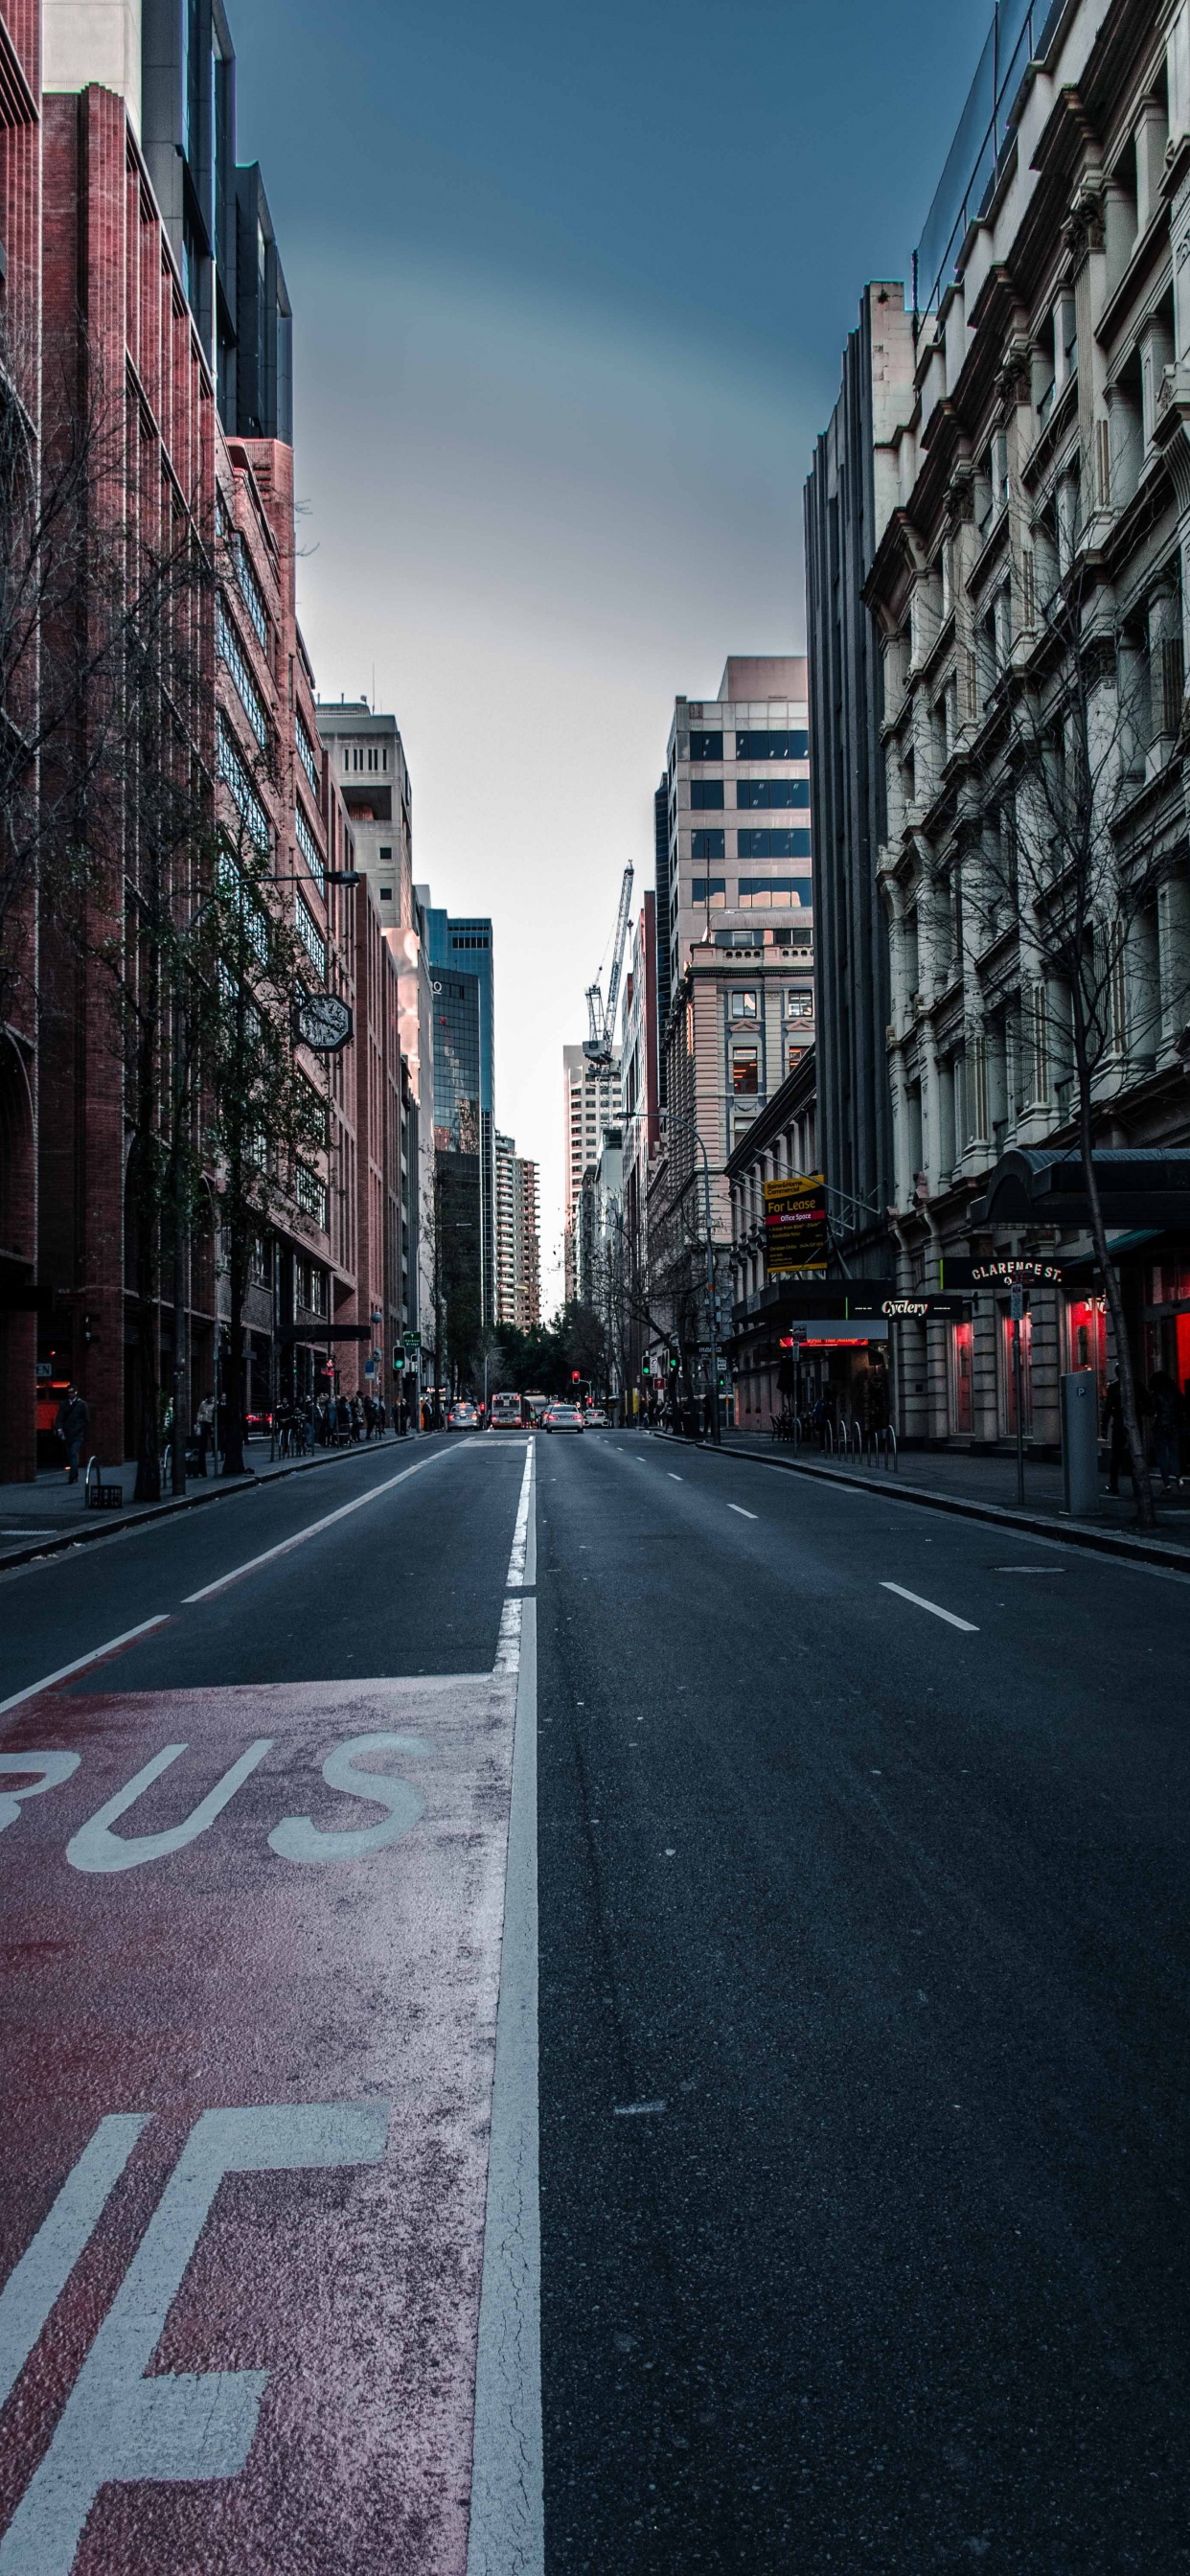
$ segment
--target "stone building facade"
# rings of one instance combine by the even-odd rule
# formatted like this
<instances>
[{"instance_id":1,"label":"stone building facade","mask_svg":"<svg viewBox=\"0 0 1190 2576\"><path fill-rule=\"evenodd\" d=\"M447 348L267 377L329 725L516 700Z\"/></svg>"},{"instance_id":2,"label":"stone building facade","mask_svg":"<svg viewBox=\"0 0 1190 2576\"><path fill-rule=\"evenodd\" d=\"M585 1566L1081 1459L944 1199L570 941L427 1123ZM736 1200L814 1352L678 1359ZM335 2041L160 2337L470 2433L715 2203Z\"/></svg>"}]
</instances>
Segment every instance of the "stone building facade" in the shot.
<instances>
[{"instance_id":1,"label":"stone building facade","mask_svg":"<svg viewBox=\"0 0 1190 2576\"><path fill-rule=\"evenodd\" d=\"M887 829L878 864L889 928L891 1001L887 1046L893 1113L897 1287L930 1296L969 1290L970 1314L898 1323L895 1373L901 1433L931 1440L992 1442L1016 1435L1008 1290L994 1263L1032 1264L1023 1407L1026 1433L1039 1445L1058 1439L1061 1373L1111 1361L1078 1161L1077 1085L1038 903L1038 808L1023 801L1021 747L1030 726L1058 776L1074 762L1073 681L1091 668L1088 738L1101 749L1122 918L1142 868L1153 893L1130 920L1095 1085L1095 1160L1139 1365L1190 1378L1190 988L1184 685L1190 527L1190 7L1185 0L1083 0L1033 14L982 145L976 132L955 207L936 205L929 238L944 245L938 278L919 273L916 367L892 441L898 490L865 590L882 639Z\"/></svg>"}]
</instances>

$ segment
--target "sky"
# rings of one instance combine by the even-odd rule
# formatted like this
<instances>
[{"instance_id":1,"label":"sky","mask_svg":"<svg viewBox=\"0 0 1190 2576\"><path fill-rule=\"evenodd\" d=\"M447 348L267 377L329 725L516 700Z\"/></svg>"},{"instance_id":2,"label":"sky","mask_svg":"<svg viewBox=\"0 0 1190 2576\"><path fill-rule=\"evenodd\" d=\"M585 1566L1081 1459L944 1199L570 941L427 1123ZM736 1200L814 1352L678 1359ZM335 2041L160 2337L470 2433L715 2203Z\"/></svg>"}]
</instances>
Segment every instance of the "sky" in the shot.
<instances>
[{"instance_id":1,"label":"sky","mask_svg":"<svg viewBox=\"0 0 1190 2576\"><path fill-rule=\"evenodd\" d=\"M300 519L299 612L323 697L362 695L398 719L412 776L415 874L450 911L494 918L497 1122L541 1168L543 1309L561 1298L563 1045L586 1034L585 989L607 958L623 866L634 864L636 905L652 876L653 801L676 695L712 696L728 654L803 650L802 490L866 279L906 277L991 16L991 0L607 0L597 9L532 0L231 0L238 76L238 159L260 159L295 316L295 443Z\"/></svg>"}]
</instances>

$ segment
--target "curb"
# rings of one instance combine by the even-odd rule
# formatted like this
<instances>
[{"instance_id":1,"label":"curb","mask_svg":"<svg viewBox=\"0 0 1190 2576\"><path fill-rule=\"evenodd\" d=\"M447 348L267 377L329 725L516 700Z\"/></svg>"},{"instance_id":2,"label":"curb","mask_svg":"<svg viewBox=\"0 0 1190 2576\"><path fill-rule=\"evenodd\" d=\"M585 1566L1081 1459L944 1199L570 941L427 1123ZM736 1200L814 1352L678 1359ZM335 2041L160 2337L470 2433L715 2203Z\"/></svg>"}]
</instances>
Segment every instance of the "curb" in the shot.
<instances>
[{"instance_id":1,"label":"curb","mask_svg":"<svg viewBox=\"0 0 1190 2576\"><path fill-rule=\"evenodd\" d=\"M297 1460L263 1475L252 1474L236 1480L211 1479L208 1489L111 1516L95 1515L96 1524L0 1556L0 1574L106 1539L114 1539L134 1529L238 1495L266 1490L273 1484L296 1474L339 1464L387 1444L356 1444L325 1456ZM387 1445L406 1445L395 1441Z\"/></svg>"},{"instance_id":2,"label":"curb","mask_svg":"<svg viewBox=\"0 0 1190 2576\"><path fill-rule=\"evenodd\" d=\"M692 1440L683 1434L655 1432L655 1436L714 1455L741 1460L861 1491L870 1491L889 1499L1029 1533L1128 1561L1151 1564L1190 1574L1190 1549L1177 1543L1133 1538L1122 1532L1100 1529L1084 1522L1055 1518L915 1486L898 1485L891 1474L879 1483L831 1467L789 1458L758 1458L754 1452Z\"/></svg>"}]
</instances>

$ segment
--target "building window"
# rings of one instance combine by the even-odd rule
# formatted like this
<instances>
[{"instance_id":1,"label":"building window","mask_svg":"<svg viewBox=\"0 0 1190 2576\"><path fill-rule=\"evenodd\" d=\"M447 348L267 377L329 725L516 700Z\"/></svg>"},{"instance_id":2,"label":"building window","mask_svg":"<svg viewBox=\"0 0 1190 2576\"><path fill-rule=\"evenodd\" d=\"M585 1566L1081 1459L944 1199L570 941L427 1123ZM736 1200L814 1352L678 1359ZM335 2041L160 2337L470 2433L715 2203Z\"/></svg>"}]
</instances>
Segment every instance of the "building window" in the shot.
<instances>
[{"instance_id":1,"label":"building window","mask_svg":"<svg viewBox=\"0 0 1190 2576\"><path fill-rule=\"evenodd\" d=\"M808 808L810 801L809 779L781 777L764 779L737 779L736 803L739 809Z\"/></svg>"},{"instance_id":2,"label":"building window","mask_svg":"<svg viewBox=\"0 0 1190 2576\"><path fill-rule=\"evenodd\" d=\"M805 1045L795 1042L787 1041L786 1050L786 1071L787 1075L793 1072L809 1050Z\"/></svg>"},{"instance_id":3,"label":"building window","mask_svg":"<svg viewBox=\"0 0 1190 2576\"><path fill-rule=\"evenodd\" d=\"M950 1427L955 1434L969 1436L973 1431L973 1328L970 1321L961 1321L951 1326L950 1381Z\"/></svg>"},{"instance_id":4,"label":"building window","mask_svg":"<svg viewBox=\"0 0 1190 2576\"><path fill-rule=\"evenodd\" d=\"M299 1207L318 1224L322 1231L327 1231L328 1202L327 1187L321 1177L303 1165L298 1165L296 1180L296 1196Z\"/></svg>"},{"instance_id":5,"label":"building window","mask_svg":"<svg viewBox=\"0 0 1190 2576\"><path fill-rule=\"evenodd\" d=\"M216 597L216 636L217 650L228 670L251 728L262 748L268 745L268 725L264 704L253 680L236 628L228 613L222 591Z\"/></svg>"},{"instance_id":6,"label":"building window","mask_svg":"<svg viewBox=\"0 0 1190 2576\"><path fill-rule=\"evenodd\" d=\"M738 1096L757 1094L759 1089L759 1058L757 1046L737 1046L733 1049L731 1067L733 1093Z\"/></svg>"},{"instance_id":7,"label":"building window","mask_svg":"<svg viewBox=\"0 0 1190 2576\"><path fill-rule=\"evenodd\" d=\"M379 890L380 894L380 898L382 902L392 902L393 898L393 887L382 885Z\"/></svg>"},{"instance_id":8,"label":"building window","mask_svg":"<svg viewBox=\"0 0 1190 2576\"><path fill-rule=\"evenodd\" d=\"M295 835L298 847L324 900L326 891L326 876L325 863L314 839L299 800L295 807Z\"/></svg>"},{"instance_id":9,"label":"building window","mask_svg":"<svg viewBox=\"0 0 1190 2576\"><path fill-rule=\"evenodd\" d=\"M320 977L326 977L326 948L325 941L311 912L300 892L296 895L295 908L295 927L305 949Z\"/></svg>"},{"instance_id":10,"label":"building window","mask_svg":"<svg viewBox=\"0 0 1190 2576\"><path fill-rule=\"evenodd\" d=\"M722 810L724 806L724 782L720 779L693 779L690 794L692 809Z\"/></svg>"},{"instance_id":11,"label":"building window","mask_svg":"<svg viewBox=\"0 0 1190 2576\"><path fill-rule=\"evenodd\" d=\"M811 879L787 877L755 878L740 878L738 889L738 909L786 908L810 908L812 904Z\"/></svg>"},{"instance_id":12,"label":"building window","mask_svg":"<svg viewBox=\"0 0 1190 2576\"><path fill-rule=\"evenodd\" d=\"M737 833L737 855L740 860L808 858L811 854L811 836L809 830L792 828L742 829Z\"/></svg>"},{"instance_id":13,"label":"building window","mask_svg":"<svg viewBox=\"0 0 1190 2576\"><path fill-rule=\"evenodd\" d=\"M722 910L725 906L725 880L721 878L695 877L692 884L692 899L695 905Z\"/></svg>"},{"instance_id":14,"label":"building window","mask_svg":"<svg viewBox=\"0 0 1190 2576\"><path fill-rule=\"evenodd\" d=\"M723 759L723 732L693 731L690 736L690 746L689 757L691 762L717 762Z\"/></svg>"},{"instance_id":15,"label":"building window","mask_svg":"<svg viewBox=\"0 0 1190 2576\"><path fill-rule=\"evenodd\" d=\"M693 860L712 861L725 859L725 834L723 830L705 829L692 831L691 842L691 856Z\"/></svg>"},{"instance_id":16,"label":"building window","mask_svg":"<svg viewBox=\"0 0 1190 2576\"><path fill-rule=\"evenodd\" d=\"M314 795L318 798L320 782L318 762L311 739L301 715L297 713L295 717L295 741L300 760Z\"/></svg>"},{"instance_id":17,"label":"building window","mask_svg":"<svg viewBox=\"0 0 1190 2576\"><path fill-rule=\"evenodd\" d=\"M1005 1311L1000 1314L1000 1424L1002 1437L1015 1437L1017 1425L1016 1392L1016 1374L1014 1356L1014 1323L1009 1313ZM1027 1311L1020 1322L1021 1352L1022 1429L1025 1436L1031 1435L1033 1424L1032 1378L1032 1316Z\"/></svg>"},{"instance_id":18,"label":"building window","mask_svg":"<svg viewBox=\"0 0 1190 2576\"><path fill-rule=\"evenodd\" d=\"M786 994L785 1006L787 1019L812 1019L814 1007L812 992L801 988L790 988Z\"/></svg>"},{"instance_id":19,"label":"building window","mask_svg":"<svg viewBox=\"0 0 1190 2576\"><path fill-rule=\"evenodd\" d=\"M217 720L217 763L219 775L228 789L259 853L267 857L271 844L270 828L266 810L252 783L230 729L220 711Z\"/></svg>"},{"instance_id":20,"label":"building window","mask_svg":"<svg viewBox=\"0 0 1190 2576\"><path fill-rule=\"evenodd\" d=\"M239 590L259 641L267 652L269 636L268 616L263 595L242 536L237 533L235 541L235 562Z\"/></svg>"},{"instance_id":21,"label":"building window","mask_svg":"<svg viewBox=\"0 0 1190 2576\"><path fill-rule=\"evenodd\" d=\"M742 732L736 731L736 760L806 760L809 754L808 732Z\"/></svg>"},{"instance_id":22,"label":"building window","mask_svg":"<svg viewBox=\"0 0 1190 2576\"><path fill-rule=\"evenodd\" d=\"M753 990L735 991L731 994L731 1018L754 1020L758 1017L757 994Z\"/></svg>"}]
</instances>

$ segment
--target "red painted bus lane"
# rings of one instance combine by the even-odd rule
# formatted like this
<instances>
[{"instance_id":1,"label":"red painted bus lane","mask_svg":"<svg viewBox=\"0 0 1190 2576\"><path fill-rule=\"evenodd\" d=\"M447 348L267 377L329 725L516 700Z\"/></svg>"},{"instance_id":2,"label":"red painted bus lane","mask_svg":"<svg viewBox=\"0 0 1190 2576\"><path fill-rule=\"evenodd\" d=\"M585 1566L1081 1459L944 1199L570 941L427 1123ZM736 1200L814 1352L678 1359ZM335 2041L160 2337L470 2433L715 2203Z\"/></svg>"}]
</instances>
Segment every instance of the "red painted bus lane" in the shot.
<instances>
[{"instance_id":1,"label":"red painted bus lane","mask_svg":"<svg viewBox=\"0 0 1190 2576\"><path fill-rule=\"evenodd\" d=\"M6 1734L0 1792L0 1866L8 1997L0 2169L0 2576L212 2571L408 2571L463 2576L516 1675L495 1675L116 1696L41 1696Z\"/></svg>"}]
</instances>

